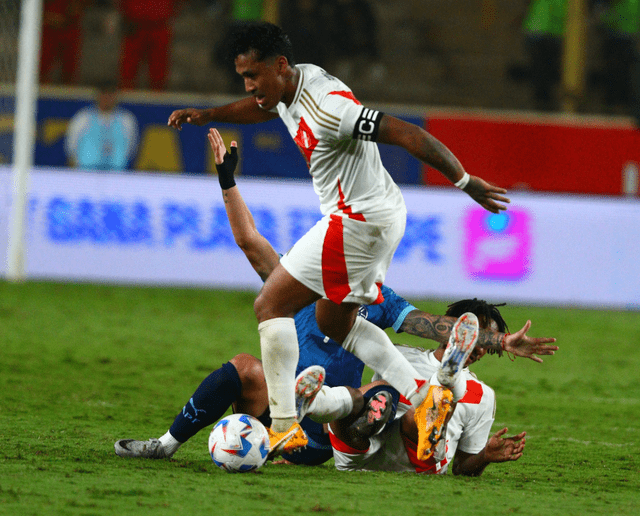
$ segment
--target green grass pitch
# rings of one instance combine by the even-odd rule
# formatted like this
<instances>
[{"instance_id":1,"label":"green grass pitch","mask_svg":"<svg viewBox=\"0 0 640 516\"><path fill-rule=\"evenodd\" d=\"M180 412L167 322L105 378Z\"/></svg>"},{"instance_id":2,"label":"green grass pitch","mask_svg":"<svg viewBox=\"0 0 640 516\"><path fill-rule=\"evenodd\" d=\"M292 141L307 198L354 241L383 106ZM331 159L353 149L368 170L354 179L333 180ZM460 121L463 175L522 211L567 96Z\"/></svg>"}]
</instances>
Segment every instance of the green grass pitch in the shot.
<instances>
[{"instance_id":1,"label":"green grass pitch","mask_svg":"<svg viewBox=\"0 0 640 516\"><path fill-rule=\"evenodd\" d=\"M488 356L473 368L477 375L497 391L496 430L508 425L510 433L528 431L524 458L514 463L490 465L480 478L381 473L339 473L330 464L312 468L268 464L255 474L229 475L214 467L206 451L208 431L200 432L170 460L124 460L113 453L113 442L124 437L145 439L162 435L203 377L239 352L260 353L252 306L255 293L30 282L22 285L0 282L0 515L120 515L231 514L290 515L315 514L376 516L425 514L640 515L640 313L510 306L502 310L513 332L531 318L531 336L557 336L560 352L541 363ZM446 307L443 302L413 301L423 310L441 314ZM432 343L394 333L394 341L428 347Z\"/></svg>"}]
</instances>

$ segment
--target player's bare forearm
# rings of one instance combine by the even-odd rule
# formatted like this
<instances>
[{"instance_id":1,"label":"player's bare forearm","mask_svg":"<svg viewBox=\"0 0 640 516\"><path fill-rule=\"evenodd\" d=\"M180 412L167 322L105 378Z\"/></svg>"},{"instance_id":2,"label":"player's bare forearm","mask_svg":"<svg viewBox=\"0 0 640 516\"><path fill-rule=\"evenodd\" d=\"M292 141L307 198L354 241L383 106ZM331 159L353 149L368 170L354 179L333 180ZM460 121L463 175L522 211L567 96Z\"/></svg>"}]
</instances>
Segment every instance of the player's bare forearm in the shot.
<instances>
[{"instance_id":1,"label":"player's bare forearm","mask_svg":"<svg viewBox=\"0 0 640 516\"><path fill-rule=\"evenodd\" d=\"M441 142L420 127L388 115L384 115L381 120L377 139L378 143L385 143L402 147L419 160L437 169L454 184L464 175L464 168L452 152Z\"/></svg>"},{"instance_id":2,"label":"player's bare forearm","mask_svg":"<svg viewBox=\"0 0 640 516\"><path fill-rule=\"evenodd\" d=\"M263 281L270 275L279 262L279 256L268 241L257 229L252 215L245 203L237 187L237 185L229 189L222 191L225 207L235 241Z\"/></svg>"},{"instance_id":3,"label":"player's bare forearm","mask_svg":"<svg viewBox=\"0 0 640 516\"><path fill-rule=\"evenodd\" d=\"M487 466L492 463L515 461L522 457L526 441L526 431L514 436L506 438L504 436L509 429L505 427L491 436L486 445L479 453L472 455L458 450L455 455L452 467L453 475L480 476Z\"/></svg>"},{"instance_id":4,"label":"player's bare forearm","mask_svg":"<svg viewBox=\"0 0 640 516\"><path fill-rule=\"evenodd\" d=\"M385 114L381 120L378 132L377 142L399 146L404 148L416 158L440 171L446 178L454 184L464 178L466 173L462 165L453 153L441 142L420 127ZM489 211L497 213L506 208L505 204L510 202L508 198L504 196L506 189L491 185L478 177L470 175L467 185L462 189L476 202Z\"/></svg>"},{"instance_id":5,"label":"player's bare forearm","mask_svg":"<svg viewBox=\"0 0 640 516\"><path fill-rule=\"evenodd\" d=\"M485 469L491 462L485 459L484 453L484 449L477 454L472 455L460 451L456 453L452 466L452 472L454 475L473 476L479 476L483 473Z\"/></svg>"},{"instance_id":6,"label":"player's bare forearm","mask_svg":"<svg viewBox=\"0 0 640 516\"><path fill-rule=\"evenodd\" d=\"M247 97L247 98L222 106L205 109L200 109L188 108L177 110L171 113L168 120L168 125L180 130L183 123L188 123L200 126L213 122L220 123L250 124L264 122L278 117L277 113L266 111L260 108L253 97Z\"/></svg>"},{"instance_id":7,"label":"player's bare forearm","mask_svg":"<svg viewBox=\"0 0 640 516\"><path fill-rule=\"evenodd\" d=\"M433 340L442 344L447 342L456 321L455 317L430 314L419 310L412 310L406 317L399 329L405 333L427 339ZM490 352L496 352L501 353L502 348L501 346L505 334L488 330L480 329L477 344L478 347L486 348Z\"/></svg>"}]
</instances>

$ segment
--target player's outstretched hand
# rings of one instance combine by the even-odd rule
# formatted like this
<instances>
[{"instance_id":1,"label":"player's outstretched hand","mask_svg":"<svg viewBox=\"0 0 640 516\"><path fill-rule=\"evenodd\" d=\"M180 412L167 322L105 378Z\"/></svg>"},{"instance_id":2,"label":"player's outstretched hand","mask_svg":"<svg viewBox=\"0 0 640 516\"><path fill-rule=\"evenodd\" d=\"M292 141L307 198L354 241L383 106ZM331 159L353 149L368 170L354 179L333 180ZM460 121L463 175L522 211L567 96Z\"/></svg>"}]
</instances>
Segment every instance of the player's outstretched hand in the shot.
<instances>
[{"instance_id":1,"label":"player's outstretched hand","mask_svg":"<svg viewBox=\"0 0 640 516\"><path fill-rule=\"evenodd\" d=\"M204 110L201 110L193 108L186 108L184 109L176 110L172 112L168 120L168 125L177 129L180 130L183 123L189 123L194 125L201 126L209 122L209 121L204 114Z\"/></svg>"},{"instance_id":2,"label":"player's outstretched hand","mask_svg":"<svg viewBox=\"0 0 640 516\"><path fill-rule=\"evenodd\" d=\"M473 199L484 208L493 213L498 213L503 210L507 209L506 204L510 203L510 199L503 195L507 193L506 189L491 185L482 179L476 176L470 176L468 184L464 187L464 191Z\"/></svg>"},{"instance_id":3,"label":"player's outstretched hand","mask_svg":"<svg viewBox=\"0 0 640 516\"><path fill-rule=\"evenodd\" d=\"M533 338L526 335L532 325L529 319L523 327L517 332L506 336L504 342L504 350L517 356L529 358L539 363L544 361L536 355L554 355L559 347L551 344L557 341L555 338Z\"/></svg>"},{"instance_id":4,"label":"player's outstretched hand","mask_svg":"<svg viewBox=\"0 0 640 516\"><path fill-rule=\"evenodd\" d=\"M517 460L523 455L523 451L525 447L525 441L526 431L514 436L506 438L502 436L509 430L505 427L494 434L487 443L484 450L485 460L492 463L499 462L513 461Z\"/></svg>"},{"instance_id":5,"label":"player's outstretched hand","mask_svg":"<svg viewBox=\"0 0 640 516\"><path fill-rule=\"evenodd\" d=\"M238 163L237 142L232 140L230 152L228 152L221 136L217 129L213 128L209 130L208 139L213 152L221 188L224 190L235 187L234 172Z\"/></svg>"}]
</instances>

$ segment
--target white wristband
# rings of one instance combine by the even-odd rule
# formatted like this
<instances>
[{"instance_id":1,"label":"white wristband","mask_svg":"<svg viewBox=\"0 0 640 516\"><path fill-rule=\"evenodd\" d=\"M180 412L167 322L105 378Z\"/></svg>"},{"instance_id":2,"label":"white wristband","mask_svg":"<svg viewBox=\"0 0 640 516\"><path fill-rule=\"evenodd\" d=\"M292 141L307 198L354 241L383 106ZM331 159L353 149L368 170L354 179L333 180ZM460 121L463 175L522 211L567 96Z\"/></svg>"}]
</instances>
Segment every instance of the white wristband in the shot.
<instances>
[{"instance_id":1,"label":"white wristband","mask_svg":"<svg viewBox=\"0 0 640 516\"><path fill-rule=\"evenodd\" d=\"M455 186L460 189L464 189L467 185L469 182L470 178L470 174L466 171L463 176L459 181L455 183Z\"/></svg>"}]
</instances>

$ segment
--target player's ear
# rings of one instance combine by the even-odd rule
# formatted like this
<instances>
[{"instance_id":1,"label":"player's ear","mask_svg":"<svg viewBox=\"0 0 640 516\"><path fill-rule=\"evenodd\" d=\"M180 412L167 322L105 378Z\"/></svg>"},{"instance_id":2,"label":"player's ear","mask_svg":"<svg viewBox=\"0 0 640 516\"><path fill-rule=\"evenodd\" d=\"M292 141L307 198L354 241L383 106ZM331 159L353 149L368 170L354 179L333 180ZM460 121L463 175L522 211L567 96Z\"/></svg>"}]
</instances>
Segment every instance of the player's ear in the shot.
<instances>
[{"instance_id":1,"label":"player's ear","mask_svg":"<svg viewBox=\"0 0 640 516\"><path fill-rule=\"evenodd\" d=\"M276 67L279 73L284 73L287 69L289 65L288 59L284 56L282 55L276 58Z\"/></svg>"}]
</instances>

